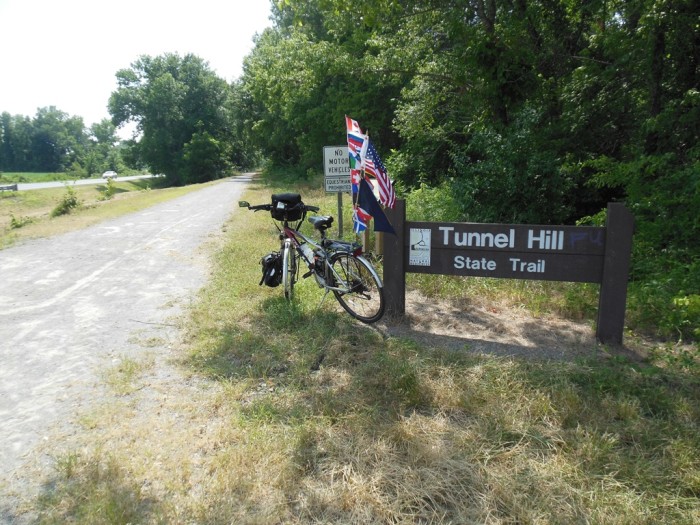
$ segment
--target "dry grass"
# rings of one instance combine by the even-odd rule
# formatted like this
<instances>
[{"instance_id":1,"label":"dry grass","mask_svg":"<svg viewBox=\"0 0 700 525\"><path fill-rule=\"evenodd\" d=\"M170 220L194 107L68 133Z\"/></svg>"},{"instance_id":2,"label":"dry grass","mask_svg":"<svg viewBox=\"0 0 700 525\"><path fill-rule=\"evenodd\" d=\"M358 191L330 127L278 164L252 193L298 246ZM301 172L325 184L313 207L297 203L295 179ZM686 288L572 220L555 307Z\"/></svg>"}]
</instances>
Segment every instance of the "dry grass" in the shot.
<instances>
[{"instance_id":1,"label":"dry grass","mask_svg":"<svg viewBox=\"0 0 700 525\"><path fill-rule=\"evenodd\" d=\"M260 255L274 246L274 229L263 215L240 212L227 224L227 241L217 257L217 269L186 323L186 344L175 363L149 347L155 360L127 366L129 390L112 390L84 421L84 428L73 443L66 443L42 497L34 505L40 523L287 523L584 524L689 524L700 522L700 385L697 377L657 369L615 358L573 362L553 362L497 357L430 346L355 323L329 300L319 309L320 293L310 281L299 284L299 301L289 307L278 289L258 288ZM268 197L269 188L251 190L248 200L256 203Z\"/></svg>"}]
</instances>

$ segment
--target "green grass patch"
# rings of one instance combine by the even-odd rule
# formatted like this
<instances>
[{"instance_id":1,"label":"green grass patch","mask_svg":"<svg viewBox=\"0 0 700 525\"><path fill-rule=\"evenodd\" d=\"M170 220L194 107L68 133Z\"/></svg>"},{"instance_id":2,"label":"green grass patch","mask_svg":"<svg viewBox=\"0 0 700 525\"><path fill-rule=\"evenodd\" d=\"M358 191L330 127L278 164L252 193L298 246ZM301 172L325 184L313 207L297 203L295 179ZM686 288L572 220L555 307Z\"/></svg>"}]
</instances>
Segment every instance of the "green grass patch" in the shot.
<instances>
[{"instance_id":1,"label":"green grass patch","mask_svg":"<svg viewBox=\"0 0 700 525\"><path fill-rule=\"evenodd\" d=\"M180 364L203 385L195 392L163 396L148 419L136 404L111 408L117 412L96 422L95 443L88 451L66 456L40 503L41 523L83 522L100 523L394 523L689 524L700 521L700 381L696 375L612 357L576 362L554 362L495 357L451 350L384 335L381 330L352 321L330 297L321 305L321 291L311 281L301 281L295 301L288 305L279 288L258 287L261 255L277 247L276 232L267 215L238 209L232 215L208 285L201 292L187 322L187 349ZM415 283L428 294L457 301L472 298L532 303L531 295L550 295L528 286L465 288L449 281ZM550 301L534 300L536 311L567 310L580 294L564 287ZM252 203L267 202L270 193L290 187L257 185L245 197ZM319 189L301 188L307 202L333 209ZM586 306L573 307L574 316L588 315ZM117 373L133 383L139 374Z\"/></svg>"},{"instance_id":2,"label":"green grass patch","mask_svg":"<svg viewBox=\"0 0 700 525\"><path fill-rule=\"evenodd\" d=\"M126 395L132 393L140 388L138 381L143 373L153 367L154 363L152 358L148 357L139 360L129 357L121 356L114 365L106 370L103 375L103 379L110 388L119 395Z\"/></svg>"},{"instance_id":3,"label":"green grass patch","mask_svg":"<svg viewBox=\"0 0 700 525\"><path fill-rule=\"evenodd\" d=\"M67 181L72 181L76 179L75 173L65 172L0 172L0 184L5 183L35 183L44 182ZM120 176L126 176L140 174L132 169L127 172L120 173ZM88 178L101 178L100 173Z\"/></svg>"},{"instance_id":4,"label":"green grass patch","mask_svg":"<svg viewBox=\"0 0 700 525\"><path fill-rule=\"evenodd\" d=\"M71 180L70 176L66 173L62 172L0 172L0 183L32 183L45 182L64 181Z\"/></svg>"},{"instance_id":5,"label":"green grass patch","mask_svg":"<svg viewBox=\"0 0 700 525\"><path fill-rule=\"evenodd\" d=\"M86 227L107 219L134 212L199 189L202 185L195 185L176 188L164 188L164 178L127 181L110 181L92 185L64 186L66 187L0 193L0 249L8 247L21 240L35 238L46 237Z\"/></svg>"}]
</instances>

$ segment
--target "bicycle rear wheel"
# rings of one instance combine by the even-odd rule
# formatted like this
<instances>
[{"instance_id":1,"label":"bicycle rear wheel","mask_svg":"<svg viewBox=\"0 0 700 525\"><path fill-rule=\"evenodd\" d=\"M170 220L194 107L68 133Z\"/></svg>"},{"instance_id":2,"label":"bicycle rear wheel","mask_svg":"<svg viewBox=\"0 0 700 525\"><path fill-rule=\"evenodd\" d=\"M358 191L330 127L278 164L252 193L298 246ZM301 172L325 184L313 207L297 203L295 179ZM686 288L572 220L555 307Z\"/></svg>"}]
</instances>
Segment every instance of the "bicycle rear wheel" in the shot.
<instances>
[{"instance_id":1,"label":"bicycle rear wheel","mask_svg":"<svg viewBox=\"0 0 700 525\"><path fill-rule=\"evenodd\" d=\"M340 290L333 290L335 297L343 308L353 317L365 323L372 323L378 321L383 315L385 307L382 282L376 272L369 262L362 257L357 257L349 253L342 252L334 254L329 261L333 270L334 286Z\"/></svg>"},{"instance_id":2,"label":"bicycle rear wheel","mask_svg":"<svg viewBox=\"0 0 700 525\"><path fill-rule=\"evenodd\" d=\"M293 296L293 291L296 278L296 254L294 246L290 239L286 239L284 242L282 269L282 280L285 298L291 300Z\"/></svg>"}]
</instances>

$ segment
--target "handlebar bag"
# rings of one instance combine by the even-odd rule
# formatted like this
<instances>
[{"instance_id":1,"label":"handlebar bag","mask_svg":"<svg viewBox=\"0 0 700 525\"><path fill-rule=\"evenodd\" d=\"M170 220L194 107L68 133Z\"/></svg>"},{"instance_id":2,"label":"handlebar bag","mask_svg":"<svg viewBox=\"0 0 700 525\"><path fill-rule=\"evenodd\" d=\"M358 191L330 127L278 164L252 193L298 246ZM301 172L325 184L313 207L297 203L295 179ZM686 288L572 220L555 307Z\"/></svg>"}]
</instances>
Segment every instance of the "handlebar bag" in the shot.
<instances>
[{"instance_id":1,"label":"handlebar bag","mask_svg":"<svg viewBox=\"0 0 700 525\"><path fill-rule=\"evenodd\" d=\"M280 194L272 194L272 205L271 214L273 219L280 221L296 221L301 220L304 212L304 206L300 194L292 193L284 193Z\"/></svg>"}]
</instances>

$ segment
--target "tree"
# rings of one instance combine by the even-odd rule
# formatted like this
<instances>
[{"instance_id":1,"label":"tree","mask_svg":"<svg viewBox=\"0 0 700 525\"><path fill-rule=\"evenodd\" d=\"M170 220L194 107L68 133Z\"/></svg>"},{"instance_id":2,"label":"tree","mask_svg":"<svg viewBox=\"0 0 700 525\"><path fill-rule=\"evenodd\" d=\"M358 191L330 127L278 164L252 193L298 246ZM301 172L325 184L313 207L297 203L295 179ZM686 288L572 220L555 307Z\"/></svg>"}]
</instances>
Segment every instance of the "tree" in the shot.
<instances>
[{"instance_id":1,"label":"tree","mask_svg":"<svg viewBox=\"0 0 700 525\"><path fill-rule=\"evenodd\" d=\"M39 109L33 122L32 149L33 168L37 171L43 171L56 172L65 170L80 158L84 151L87 139L82 117L72 117L52 106Z\"/></svg>"},{"instance_id":2,"label":"tree","mask_svg":"<svg viewBox=\"0 0 700 525\"><path fill-rule=\"evenodd\" d=\"M62 171L80 161L88 144L82 117L72 117L52 106L38 109L34 119L18 115L12 116L5 111L0 119L0 169L11 171L40 171L55 172Z\"/></svg>"},{"instance_id":3,"label":"tree","mask_svg":"<svg viewBox=\"0 0 700 525\"><path fill-rule=\"evenodd\" d=\"M206 62L191 54L181 57L176 54L166 54L158 57L142 56L129 68L117 72L118 88L110 97L109 108L113 123L118 126L129 121L135 122L142 137L136 146L140 157L156 172L165 174L171 183L178 185L215 178L221 174L221 168L228 160L227 138L230 134L230 120L227 108L230 89L227 83L215 75ZM214 170L195 174L191 161L185 158L186 145L195 139L189 150L189 159L200 157L192 152L198 150L204 137L210 137L221 146L208 150L218 156L205 164L197 162L199 169Z\"/></svg>"},{"instance_id":4,"label":"tree","mask_svg":"<svg viewBox=\"0 0 700 525\"><path fill-rule=\"evenodd\" d=\"M187 180L191 183L205 182L210 179L206 176L216 178L220 177L227 164L225 154L225 145L220 141L215 138L208 132L203 130L204 126L200 122L199 130L194 133L190 141L184 145L183 154L183 170Z\"/></svg>"},{"instance_id":5,"label":"tree","mask_svg":"<svg viewBox=\"0 0 700 525\"><path fill-rule=\"evenodd\" d=\"M252 140L273 163L284 165L299 165L304 172L309 168L320 170L323 145L343 144L345 140L344 115L349 114L362 121L363 125L377 134L372 135L376 142L388 148L396 144L396 136L391 127L394 101L399 94L400 85L391 78L384 79L370 66L357 61L356 57L363 54L367 44L363 35L347 35L347 29L340 31L329 31L324 24L335 26L337 20L319 19L320 13L313 5L305 5L304 20L310 20L310 27L305 25L267 29L257 40L255 48L245 60L241 88L245 93L250 107ZM294 20L294 15L285 12L277 16L282 20Z\"/></svg>"},{"instance_id":6,"label":"tree","mask_svg":"<svg viewBox=\"0 0 700 525\"><path fill-rule=\"evenodd\" d=\"M123 167L123 162L117 148L119 140L116 134L116 126L108 119L103 119L101 122L93 124L90 129L90 146L82 161L83 167L89 176L108 170L121 172Z\"/></svg>"},{"instance_id":7,"label":"tree","mask_svg":"<svg viewBox=\"0 0 700 525\"><path fill-rule=\"evenodd\" d=\"M66 171L77 177L82 177L110 169L120 171L123 165L121 158L119 141L115 131L115 126L107 119L92 125L90 131L86 130L81 117L70 116L54 107L39 108L33 119L19 115L13 116L6 112L0 116L0 170L24 172L36 171L53 172Z\"/></svg>"}]
</instances>

